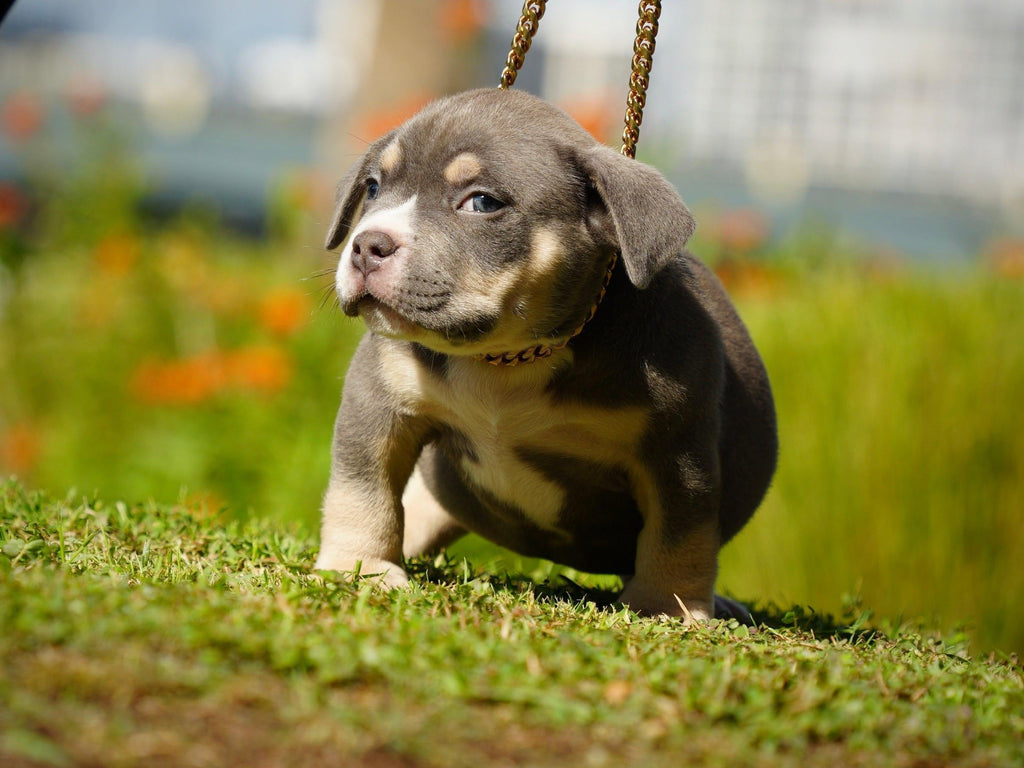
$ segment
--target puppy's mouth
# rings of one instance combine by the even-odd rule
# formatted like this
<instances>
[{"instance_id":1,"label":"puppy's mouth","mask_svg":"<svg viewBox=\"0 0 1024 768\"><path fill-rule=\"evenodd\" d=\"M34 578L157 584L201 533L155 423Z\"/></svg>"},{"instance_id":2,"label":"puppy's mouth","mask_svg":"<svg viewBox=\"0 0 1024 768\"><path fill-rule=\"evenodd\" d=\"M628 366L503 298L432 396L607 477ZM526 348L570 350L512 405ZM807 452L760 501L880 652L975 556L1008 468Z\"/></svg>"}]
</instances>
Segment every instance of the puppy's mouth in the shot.
<instances>
[{"instance_id":1,"label":"puppy's mouth","mask_svg":"<svg viewBox=\"0 0 1024 768\"><path fill-rule=\"evenodd\" d=\"M441 314L450 301L451 292L425 294L398 287L386 292L376 291L366 287L362 292L348 300L342 307L348 316L356 316L364 305L382 305L413 320L420 319L429 322L430 318Z\"/></svg>"},{"instance_id":2,"label":"puppy's mouth","mask_svg":"<svg viewBox=\"0 0 1024 768\"><path fill-rule=\"evenodd\" d=\"M451 291L442 286L422 280L382 288L366 281L359 293L342 302L342 310L350 317L360 316L370 330L388 336L412 339L417 339L427 332L437 332L439 326L444 324L445 310L451 299Z\"/></svg>"},{"instance_id":3,"label":"puppy's mouth","mask_svg":"<svg viewBox=\"0 0 1024 768\"><path fill-rule=\"evenodd\" d=\"M360 317L370 331L392 338L415 341L439 352L448 353L476 344L494 330L497 319L475 314L461 318L450 308L451 293L427 297L422 294L415 295L413 302L402 300L407 297L399 290L397 297L386 300L367 290L359 296L344 303L341 307L347 316Z\"/></svg>"},{"instance_id":4,"label":"puppy's mouth","mask_svg":"<svg viewBox=\"0 0 1024 768\"><path fill-rule=\"evenodd\" d=\"M371 331L390 337L409 338L420 335L424 329L402 312L367 291L361 296L345 304L342 309L348 317L360 317Z\"/></svg>"}]
</instances>

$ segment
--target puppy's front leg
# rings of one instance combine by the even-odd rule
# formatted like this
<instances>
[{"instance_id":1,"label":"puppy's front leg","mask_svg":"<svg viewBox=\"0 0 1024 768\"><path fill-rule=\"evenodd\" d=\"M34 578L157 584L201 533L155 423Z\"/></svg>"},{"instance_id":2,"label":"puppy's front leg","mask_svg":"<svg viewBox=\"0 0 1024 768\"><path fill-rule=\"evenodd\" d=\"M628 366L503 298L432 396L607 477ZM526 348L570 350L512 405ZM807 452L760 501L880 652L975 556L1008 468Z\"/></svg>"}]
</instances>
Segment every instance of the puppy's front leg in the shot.
<instances>
[{"instance_id":1,"label":"puppy's front leg","mask_svg":"<svg viewBox=\"0 0 1024 768\"><path fill-rule=\"evenodd\" d=\"M696 448L667 459L658 466L645 467L634 480L634 489L644 520L638 539L634 574L626 583L620 599L639 613L650 615L688 616L699 621L715 617L714 587L720 541L718 515L720 492L717 452L704 448Z\"/></svg>"},{"instance_id":2,"label":"puppy's front leg","mask_svg":"<svg viewBox=\"0 0 1024 768\"><path fill-rule=\"evenodd\" d=\"M323 504L320 552L314 567L319 570L359 571L363 575L379 574L383 584L390 587L404 586L409 581L402 566L403 518L401 495L423 445L426 429L416 419L389 407L386 394L373 374L365 375L366 367L354 366L349 371L335 427L331 476Z\"/></svg>"}]
</instances>

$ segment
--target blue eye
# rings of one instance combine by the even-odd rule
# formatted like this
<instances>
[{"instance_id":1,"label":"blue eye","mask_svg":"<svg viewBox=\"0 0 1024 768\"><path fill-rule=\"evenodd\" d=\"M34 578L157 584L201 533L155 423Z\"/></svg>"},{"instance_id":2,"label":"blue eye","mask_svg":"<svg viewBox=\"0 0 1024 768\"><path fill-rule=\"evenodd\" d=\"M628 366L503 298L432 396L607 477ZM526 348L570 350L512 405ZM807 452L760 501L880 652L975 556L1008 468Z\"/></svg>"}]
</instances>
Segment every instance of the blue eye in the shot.
<instances>
[{"instance_id":1,"label":"blue eye","mask_svg":"<svg viewBox=\"0 0 1024 768\"><path fill-rule=\"evenodd\" d=\"M366 182L366 197L371 200L376 198L379 193L379 185L377 181L371 179Z\"/></svg>"},{"instance_id":2,"label":"blue eye","mask_svg":"<svg viewBox=\"0 0 1024 768\"><path fill-rule=\"evenodd\" d=\"M465 211L476 213L490 213L495 212L506 206L505 203L485 193L474 193L468 197L460 204L459 209Z\"/></svg>"}]
</instances>

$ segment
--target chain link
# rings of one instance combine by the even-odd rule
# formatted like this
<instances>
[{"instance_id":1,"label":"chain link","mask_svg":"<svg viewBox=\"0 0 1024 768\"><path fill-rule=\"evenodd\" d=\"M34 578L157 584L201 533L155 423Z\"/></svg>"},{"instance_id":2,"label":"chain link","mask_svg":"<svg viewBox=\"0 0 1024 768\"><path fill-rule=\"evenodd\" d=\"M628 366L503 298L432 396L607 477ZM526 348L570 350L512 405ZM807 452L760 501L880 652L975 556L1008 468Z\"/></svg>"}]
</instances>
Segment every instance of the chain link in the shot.
<instances>
[{"instance_id":1,"label":"chain link","mask_svg":"<svg viewBox=\"0 0 1024 768\"><path fill-rule=\"evenodd\" d=\"M513 85L538 28L540 20L545 12L546 0L528 0L523 4L522 14L508 54L506 65L500 77L499 89L507 89Z\"/></svg>"},{"instance_id":2,"label":"chain link","mask_svg":"<svg viewBox=\"0 0 1024 768\"><path fill-rule=\"evenodd\" d=\"M649 85L661 6L660 0L641 0L638 11L639 15L636 31L637 35L634 45L634 50L625 117L625 124L622 135L622 142L621 154L634 159L646 100L646 93Z\"/></svg>"},{"instance_id":3,"label":"chain link","mask_svg":"<svg viewBox=\"0 0 1024 768\"><path fill-rule=\"evenodd\" d=\"M635 40L621 153L634 159L649 84L661 7L661 0L641 0ZM546 0L528 0L524 3L522 13L498 87L505 90L513 85L531 44L545 10ZM497 366L513 366L549 357L557 350L562 349L583 330L595 315L611 280L618 254L616 253L608 265L601 288L586 318L564 341L551 345L539 345L517 352L477 355L477 358Z\"/></svg>"},{"instance_id":4,"label":"chain link","mask_svg":"<svg viewBox=\"0 0 1024 768\"><path fill-rule=\"evenodd\" d=\"M623 131L621 154L634 159L645 106L647 90L649 86L659 20L661 13L661 0L640 0L637 23ZM514 36L504 69L500 77L499 88L506 89L513 85L522 66L546 7L546 0L526 0L523 5L521 17Z\"/></svg>"}]
</instances>

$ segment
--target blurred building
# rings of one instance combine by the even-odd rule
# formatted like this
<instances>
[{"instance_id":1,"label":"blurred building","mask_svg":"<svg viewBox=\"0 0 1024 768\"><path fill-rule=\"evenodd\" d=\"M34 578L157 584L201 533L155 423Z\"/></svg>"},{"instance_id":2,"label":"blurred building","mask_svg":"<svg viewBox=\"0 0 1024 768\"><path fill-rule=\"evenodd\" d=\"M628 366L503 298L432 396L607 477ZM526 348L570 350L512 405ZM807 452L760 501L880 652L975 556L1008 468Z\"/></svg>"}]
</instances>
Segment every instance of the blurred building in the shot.
<instances>
[{"instance_id":1,"label":"blurred building","mask_svg":"<svg viewBox=\"0 0 1024 768\"><path fill-rule=\"evenodd\" d=\"M695 32L679 59L688 83L678 126L692 156L744 166L752 183L770 188L779 173L791 184L802 177L810 184L932 195L939 194L983 204L998 204L1024 193L1024 4L1017 0L732 0L692 0L689 21Z\"/></svg>"},{"instance_id":2,"label":"blurred building","mask_svg":"<svg viewBox=\"0 0 1024 768\"><path fill-rule=\"evenodd\" d=\"M690 202L764 208L781 224L819 214L836 225L922 253L971 253L993 232L1024 228L1024 1L1011 0L674 0L665 3L639 153L666 171ZM156 194L205 196L239 212L261 211L274 178L290 167L317 167L339 174L375 132L435 95L460 88L495 85L522 5L521 0L86 0L18 0L0 31L0 103L18 94L82 105L99 98L119 111ZM587 127L616 144L621 125L636 19L636 0L551 0L517 85L568 107ZM20 147L0 138L0 179L22 171Z\"/></svg>"},{"instance_id":3,"label":"blurred building","mask_svg":"<svg viewBox=\"0 0 1024 768\"><path fill-rule=\"evenodd\" d=\"M30 174L44 152L73 169L76 161L75 116L91 106L105 110L124 137L125 150L140 161L151 197L159 205L176 205L187 199L207 199L231 221L258 226L270 189L285 172L314 165L320 124L352 101L358 81L359 65L373 39L375 4L352 0L184 0L172 3L155 0L18 0L0 28L0 105L19 99L32 103L45 119L41 147L0 135L0 178Z\"/></svg>"},{"instance_id":4,"label":"blurred building","mask_svg":"<svg viewBox=\"0 0 1024 768\"><path fill-rule=\"evenodd\" d=\"M955 252L977 248L990 230L1020 231L1024 224L1024 2L1009 0L687 0L664 4L640 152L667 168L688 199L720 198L726 205L765 206L781 218L798 219L811 209L842 226L884 239L895 239L910 250ZM609 92L622 112L636 4L613 1L557 0L550 3L534 47L540 63L528 61L523 80L551 99ZM508 30L513 26L518 3L510 2L496 20Z\"/></svg>"}]
</instances>

